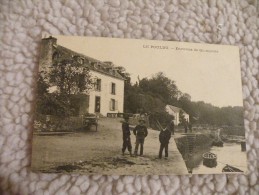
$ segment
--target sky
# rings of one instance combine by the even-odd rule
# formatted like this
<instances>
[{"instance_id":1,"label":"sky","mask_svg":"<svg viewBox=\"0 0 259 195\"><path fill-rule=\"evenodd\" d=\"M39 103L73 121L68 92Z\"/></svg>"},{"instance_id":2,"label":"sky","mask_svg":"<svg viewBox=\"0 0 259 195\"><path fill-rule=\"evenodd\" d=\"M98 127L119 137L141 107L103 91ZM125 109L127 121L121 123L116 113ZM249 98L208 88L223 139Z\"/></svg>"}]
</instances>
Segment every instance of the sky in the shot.
<instances>
[{"instance_id":1,"label":"sky","mask_svg":"<svg viewBox=\"0 0 259 195\"><path fill-rule=\"evenodd\" d=\"M180 91L190 94L193 101L203 101L219 107L228 106L243 106L239 51L238 47L232 46L227 46L208 44L203 44L166 41L145 40L127 39L105 38L84 37L72 36L53 36L57 38L57 43L72 50L96 59L102 61L111 61L117 66L122 66L126 68L126 71L130 73L133 82L137 81L137 76L141 79L145 77L149 78L153 75L159 72L163 72L169 78L175 81Z\"/></svg>"}]
</instances>

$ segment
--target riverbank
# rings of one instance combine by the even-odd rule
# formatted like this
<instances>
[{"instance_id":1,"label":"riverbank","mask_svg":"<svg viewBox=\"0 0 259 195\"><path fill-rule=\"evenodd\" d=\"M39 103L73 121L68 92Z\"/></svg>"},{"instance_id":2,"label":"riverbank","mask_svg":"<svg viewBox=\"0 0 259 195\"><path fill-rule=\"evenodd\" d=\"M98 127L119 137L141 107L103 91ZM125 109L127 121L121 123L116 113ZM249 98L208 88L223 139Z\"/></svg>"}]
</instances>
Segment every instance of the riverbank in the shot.
<instances>
[{"instance_id":1,"label":"riverbank","mask_svg":"<svg viewBox=\"0 0 259 195\"><path fill-rule=\"evenodd\" d=\"M196 150L205 149L212 146L211 145L213 141L215 138L214 134L208 133L191 133L187 134L181 134L176 137L175 140L177 147L181 154L184 156L187 154L185 153L189 153L189 149L191 146L192 153L198 151ZM189 139L192 138L191 140Z\"/></svg>"}]
</instances>

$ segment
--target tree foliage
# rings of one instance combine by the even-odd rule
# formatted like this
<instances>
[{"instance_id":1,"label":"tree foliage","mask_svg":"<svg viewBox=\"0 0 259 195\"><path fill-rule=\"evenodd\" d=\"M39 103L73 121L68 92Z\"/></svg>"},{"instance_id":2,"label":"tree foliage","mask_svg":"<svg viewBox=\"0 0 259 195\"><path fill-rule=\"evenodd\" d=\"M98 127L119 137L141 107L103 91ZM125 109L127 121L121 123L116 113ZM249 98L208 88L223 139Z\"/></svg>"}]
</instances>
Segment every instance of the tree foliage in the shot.
<instances>
[{"instance_id":1,"label":"tree foliage","mask_svg":"<svg viewBox=\"0 0 259 195\"><path fill-rule=\"evenodd\" d=\"M38 113L50 115L56 115L67 116L76 115L79 109L75 102L75 98L81 97L86 98L79 95L86 94L91 89L93 85L93 81L88 67L83 65L77 58L77 56L73 56L69 54L55 51L53 55L53 60L52 66L41 71L39 74L37 85L37 106L36 108ZM55 91L50 91L50 87L55 87L58 89Z\"/></svg>"},{"instance_id":2,"label":"tree foliage","mask_svg":"<svg viewBox=\"0 0 259 195\"><path fill-rule=\"evenodd\" d=\"M180 110L179 115L179 119L180 125L182 125L186 122L185 119L186 121L184 114L182 110Z\"/></svg>"},{"instance_id":3,"label":"tree foliage","mask_svg":"<svg viewBox=\"0 0 259 195\"><path fill-rule=\"evenodd\" d=\"M165 102L169 103L173 101L178 99L180 95L181 94L176 85L175 82L170 79L163 74L165 73L160 72L156 74L151 78L150 79L146 78L143 78L139 83L139 87L145 92L147 92L161 99Z\"/></svg>"},{"instance_id":4,"label":"tree foliage","mask_svg":"<svg viewBox=\"0 0 259 195\"><path fill-rule=\"evenodd\" d=\"M125 112L129 112L136 113L145 112L150 114L151 118L157 117L162 121L167 118L165 111L165 106L168 104L182 108L190 117L190 122L198 124L205 124L221 126L223 125L234 126L243 126L243 107L217 107L205 102L201 101L196 102L191 100L191 96L186 93L182 93L178 88L175 82L164 75L163 73L159 72L152 77L148 78L139 79L139 83L132 84L129 82L125 83ZM182 112L179 117L183 116ZM150 120L150 121L152 125L152 120ZM164 117L159 117L159 115ZM130 78L127 80L130 81Z\"/></svg>"},{"instance_id":5,"label":"tree foliage","mask_svg":"<svg viewBox=\"0 0 259 195\"><path fill-rule=\"evenodd\" d=\"M91 90L93 82L90 75L89 67L83 66L79 63L77 61L75 58L69 58L61 59L57 59L52 61L54 62L49 75L50 81L50 85L54 86L53 85L58 87L60 93L69 95L73 94L77 94L87 92L90 88Z\"/></svg>"}]
</instances>

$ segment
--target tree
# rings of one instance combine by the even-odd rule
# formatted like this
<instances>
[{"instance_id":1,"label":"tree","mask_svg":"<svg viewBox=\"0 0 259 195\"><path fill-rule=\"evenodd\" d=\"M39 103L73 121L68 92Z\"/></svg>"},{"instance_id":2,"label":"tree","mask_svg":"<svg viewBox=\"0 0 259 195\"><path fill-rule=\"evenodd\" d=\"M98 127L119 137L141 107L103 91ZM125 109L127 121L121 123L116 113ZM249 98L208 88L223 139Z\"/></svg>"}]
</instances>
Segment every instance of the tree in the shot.
<instances>
[{"instance_id":1,"label":"tree","mask_svg":"<svg viewBox=\"0 0 259 195\"><path fill-rule=\"evenodd\" d=\"M59 58L55 60L54 61L54 62L50 72L50 85L59 87L58 88L58 90L60 94L67 95L85 93L87 93L90 88L91 90L93 83L93 81L90 74L89 68L83 65L79 64L75 58L68 58L59 60Z\"/></svg>"},{"instance_id":2,"label":"tree","mask_svg":"<svg viewBox=\"0 0 259 195\"><path fill-rule=\"evenodd\" d=\"M45 71L42 71L38 73L37 88L37 92L36 92L38 96L37 98L41 98L42 96L48 92L48 88L51 86L46 82L46 76L47 76Z\"/></svg>"},{"instance_id":3,"label":"tree","mask_svg":"<svg viewBox=\"0 0 259 195\"><path fill-rule=\"evenodd\" d=\"M179 99L180 92L177 87L174 81L165 76L164 73L160 72L156 74L150 79L146 78L141 79L139 83L140 88L145 92L148 92L161 99L167 104L177 101L178 97Z\"/></svg>"},{"instance_id":4,"label":"tree","mask_svg":"<svg viewBox=\"0 0 259 195\"><path fill-rule=\"evenodd\" d=\"M38 88L38 97L40 97L39 101L37 104L37 109L39 113L43 114L56 115L69 116L79 114L76 112L79 108L75 108L75 96L82 94L86 94L92 88L93 84L93 80L91 76L90 71L87 65L83 64L83 59L78 56L74 56L69 52L59 50L57 47L52 56L53 62L52 66L43 70L39 73ZM56 91L49 92L48 90L53 86L58 87Z\"/></svg>"},{"instance_id":5,"label":"tree","mask_svg":"<svg viewBox=\"0 0 259 195\"><path fill-rule=\"evenodd\" d=\"M190 118L190 122L192 123L194 122L193 120L193 116L194 118L198 116L198 111L195 107L195 103L191 101L191 96L189 94L185 93L183 94L182 94L178 101L179 107L180 107L189 114Z\"/></svg>"},{"instance_id":6,"label":"tree","mask_svg":"<svg viewBox=\"0 0 259 195\"><path fill-rule=\"evenodd\" d=\"M36 90L36 108L37 112L42 114L46 113L46 110L48 107L46 103L46 100L49 98L46 98L47 96L49 85L46 81L46 76L47 76L45 71L42 71L38 73L37 87Z\"/></svg>"},{"instance_id":7,"label":"tree","mask_svg":"<svg viewBox=\"0 0 259 195\"><path fill-rule=\"evenodd\" d=\"M180 125L183 125L186 121L184 114L182 110L180 110L179 115L179 119Z\"/></svg>"},{"instance_id":8,"label":"tree","mask_svg":"<svg viewBox=\"0 0 259 195\"><path fill-rule=\"evenodd\" d=\"M169 104L178 107L182 109L189 114L191 123L205 124L221 126L224 125L233 126L237 125L242 127L243 121L243 111L241 107L222 107L222 108L214 106L211 104L201 101L196 102L191 100L191 96L189 94L181 92L174 81L167 77L161 72L160 72L149 78L139 79L139 82L133 85L129 81L125 85L125 111L135 113L141 110L148 113L153 117L164 116L164 111L165 105ZM180 123L183 124L184 120L184 114L182 110L180 113ZM121 72L126 72L125 69L121 68ZM128 80L130 81L130 77Z\"/></svg>"}]
</instances>

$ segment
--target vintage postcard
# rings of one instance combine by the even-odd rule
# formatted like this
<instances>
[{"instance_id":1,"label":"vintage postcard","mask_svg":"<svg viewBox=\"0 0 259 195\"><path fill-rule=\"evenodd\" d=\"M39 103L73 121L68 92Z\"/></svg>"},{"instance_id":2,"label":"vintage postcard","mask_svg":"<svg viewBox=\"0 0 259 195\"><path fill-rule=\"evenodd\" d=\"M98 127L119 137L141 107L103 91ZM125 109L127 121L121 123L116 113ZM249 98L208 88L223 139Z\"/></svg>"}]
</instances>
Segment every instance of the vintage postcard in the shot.
<instances>
[{"instance_id":1,"label":"vintage postcard","mask_svg":"<svg viewBox=\"0 0 259 195\"><path fill-rule=\"evenodd\" d=\"M41 43L39 73L37 83L37 92L32 150L32 157L31 168L35 171L59 173L68 173L116 175L163 175L245 173L247 169L245 133L244 126L239 47L231 46L163 41L87 37L65 36L53 36L43 36Z\"/></svg>"}]
</instances>

